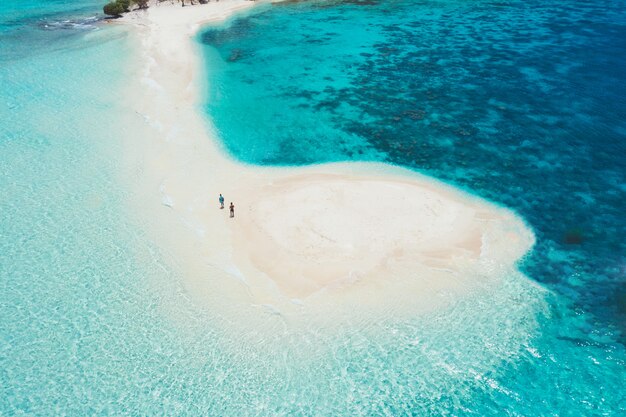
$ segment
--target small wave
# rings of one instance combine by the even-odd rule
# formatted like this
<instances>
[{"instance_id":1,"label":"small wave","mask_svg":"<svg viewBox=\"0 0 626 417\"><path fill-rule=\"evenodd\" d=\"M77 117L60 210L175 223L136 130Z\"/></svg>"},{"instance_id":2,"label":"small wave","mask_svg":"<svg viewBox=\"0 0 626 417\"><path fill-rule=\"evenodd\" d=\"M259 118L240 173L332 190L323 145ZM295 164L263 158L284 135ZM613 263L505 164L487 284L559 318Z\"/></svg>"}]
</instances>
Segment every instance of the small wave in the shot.
<instances>
[{"instance_id":1,"label":"small wave","mask_svg":"<svg viewBox=\"0 0 626 417\"><path fill-rule=\"evenodd\" d=\"M40 20L37 25L40 29L53 31L56 30L91 30L96 29L99 22L103 20L103 17L99 16L91 16L91 17L72 19L46 19Z\"/></svg>"}]
</instances>

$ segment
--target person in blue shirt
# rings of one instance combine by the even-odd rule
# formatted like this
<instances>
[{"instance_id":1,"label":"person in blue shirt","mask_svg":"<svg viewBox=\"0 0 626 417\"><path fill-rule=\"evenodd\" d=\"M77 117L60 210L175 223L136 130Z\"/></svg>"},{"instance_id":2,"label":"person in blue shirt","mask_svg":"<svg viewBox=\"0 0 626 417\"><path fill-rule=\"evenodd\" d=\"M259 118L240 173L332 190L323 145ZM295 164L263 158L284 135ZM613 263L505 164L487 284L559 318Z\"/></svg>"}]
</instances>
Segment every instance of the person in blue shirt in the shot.
<instances>
[{"instance_id":1,"label":"person in blue shirt","mask_svg":"<svg viewBox=\"0 0 626 417\"><path fill-rule=\"evenodd\" d=\"M219 196L220 209L224 209L224 198L221 193Z\"/></svg>"}]
</instances>

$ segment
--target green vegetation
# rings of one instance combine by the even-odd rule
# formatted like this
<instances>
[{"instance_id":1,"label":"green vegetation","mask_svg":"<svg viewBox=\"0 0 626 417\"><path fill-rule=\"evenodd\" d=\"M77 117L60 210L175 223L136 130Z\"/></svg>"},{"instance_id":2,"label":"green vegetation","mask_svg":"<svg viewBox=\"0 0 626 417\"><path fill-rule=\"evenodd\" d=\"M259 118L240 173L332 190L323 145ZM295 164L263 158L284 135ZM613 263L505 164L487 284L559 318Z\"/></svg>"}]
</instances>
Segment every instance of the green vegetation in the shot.
<instances>
[{"instance_id":1,"label":"green vegetation","mask_svg":"<svg viewBox=\"0 0 626 417\"><path fill-rule=\"evenodd\" d=\"M124 13L130 11L131 5L136 4L140 9L144 9L148 7L148 0L115 0L103 6L103 12L107 15L117 17L121 16Z\"/></svg>"},{"instance_id":2,"label":"green vegetation","mask_svg":"<svg viewBox=\"0 0 626 417\"><path fill-rule=\"evenodd\" d=\"M120 16L123 12L124 14L125 10L122 4L118 2L113 2L106 4L103 8L103 12L108 15L113 16Z\"/></svg>"}]
</instances>

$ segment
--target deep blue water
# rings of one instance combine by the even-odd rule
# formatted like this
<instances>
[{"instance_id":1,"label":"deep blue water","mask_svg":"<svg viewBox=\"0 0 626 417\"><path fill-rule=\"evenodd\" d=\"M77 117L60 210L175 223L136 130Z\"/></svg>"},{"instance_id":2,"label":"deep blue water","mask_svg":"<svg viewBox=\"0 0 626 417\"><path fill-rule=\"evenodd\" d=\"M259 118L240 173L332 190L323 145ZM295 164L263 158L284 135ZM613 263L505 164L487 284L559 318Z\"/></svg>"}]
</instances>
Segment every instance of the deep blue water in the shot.
<instances>
[{"instance_id":1,"label":"deep blue water","mask_svg":"<svg viewBox=\"0 0 626 417\"><path fill-rule=\"evenodd\" d=\"M219 130L227 149L238 159L257 164L302 164L342 160L381 160L408 167L453 183L517 211L531 224L539 240L522 267L533 278L559 294L561 302L568 304L567 314L586 317L583 325L623 342L626 319L626 14L626 1L542 0L518 1L373 1L300 2L278 5L231 24L227 29L209 29L199 38L206 46L210 84L206 108Z\"/></svg>"}]
</instances>

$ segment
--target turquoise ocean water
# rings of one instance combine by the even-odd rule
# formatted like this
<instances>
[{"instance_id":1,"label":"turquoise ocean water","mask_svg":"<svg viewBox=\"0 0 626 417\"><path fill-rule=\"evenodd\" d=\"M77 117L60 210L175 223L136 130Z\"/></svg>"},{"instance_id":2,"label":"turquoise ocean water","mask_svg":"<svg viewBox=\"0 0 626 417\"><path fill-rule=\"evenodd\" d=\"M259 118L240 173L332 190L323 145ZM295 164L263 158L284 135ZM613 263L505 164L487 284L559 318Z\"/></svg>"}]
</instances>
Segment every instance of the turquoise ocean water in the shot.
<instances>
[{"instance_id":1,"label":"turquoise ocean water","mask_svg":"<svg viewBox=\"0 0 626 417\"><path fill-rule=\"evenodd\" d=\"M356 322L336 333L285 326L271 336L242 335L221 325L225 319L194 307L183 290L180 279L126 208L128 197L121 160L125 107L122 89L136 48L124 28L99 23L100 1L32 0L0 4L0 415L59 415L150 414L230 416L319 415L623 415L626 411L624 384L626 354L623 343L624 303L624 134L625 23L623 2L352 2L298 3L262 8L249 16L203 32L209 89L206 108L227 148L238 160L260 164L302 164L333 160L383 160L411 167L454 183L516 210L528 220L538 236L538 245L525 262L523 271L549 291L543 292L516 275L509 278L502 292L477 296L446 311L409 321Z\"/></svg>"}]
</instances>

